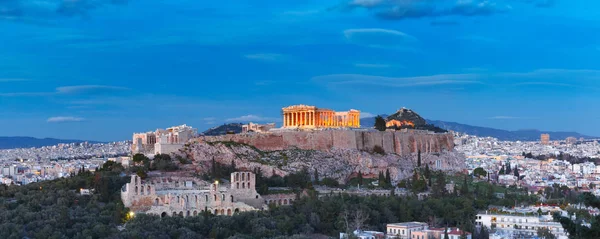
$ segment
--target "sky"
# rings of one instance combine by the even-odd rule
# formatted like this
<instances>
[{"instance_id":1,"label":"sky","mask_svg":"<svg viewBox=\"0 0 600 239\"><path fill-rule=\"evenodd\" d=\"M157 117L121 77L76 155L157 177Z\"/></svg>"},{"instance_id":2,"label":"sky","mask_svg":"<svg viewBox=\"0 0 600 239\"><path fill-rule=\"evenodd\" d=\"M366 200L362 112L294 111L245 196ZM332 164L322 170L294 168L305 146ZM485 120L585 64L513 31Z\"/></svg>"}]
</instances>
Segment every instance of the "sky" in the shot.
<instances>
[{"instance_id":1,"label":"sky","mask_svg":"<svg viewBox=\"0 0 600 239\"><path fill-rule=\"evenodd\" d=\"M600 18L597 14L600 2L591 0L331 0L250 0L199 1L195 0L0 0L0 135L112 141L130 139L133 132L144 132L186 123L202 130L228 122L281 122L281 107L297 104L306 104L342 111L358 108L364 117L380 114L390 114L403 107L411 108L425 118L512 130L531 129L571 131L600 136L600 113L596 107L600 102Z\"/></svg>"}]
</instances>

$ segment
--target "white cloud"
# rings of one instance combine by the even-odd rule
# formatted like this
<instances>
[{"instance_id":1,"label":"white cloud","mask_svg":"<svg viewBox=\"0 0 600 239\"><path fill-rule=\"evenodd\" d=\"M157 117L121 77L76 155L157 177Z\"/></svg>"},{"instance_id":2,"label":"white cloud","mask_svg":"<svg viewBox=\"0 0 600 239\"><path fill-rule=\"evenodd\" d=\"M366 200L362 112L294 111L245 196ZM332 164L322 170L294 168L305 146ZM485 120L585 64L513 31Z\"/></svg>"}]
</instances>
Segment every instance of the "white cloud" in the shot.
<instances>
[{"instance_id":1,"label":"white cloud","mask_svg":"<svg viewBox=\"0 0 600 239\"><path fill-rule=\"evenodd\" d=\"M412 49L411 44L417 42L416 38L403 32L395 30L388 29L374 28L362 28L358 29L347 29L343 31L345 38L350 42L361 45L365 45L371 47L394 48L400 49L404 48L408 49Z\"/></svg>"},{"instance_id":2,"label":"white cloud","mask_svg":"<svg viewBox=\"0 0 600 239\"><path fill-rule=\"evenodd\" d=\"M79 85L75 86L64 86L56 88L57 93L66 94L89 93L87 92L109 91L117 91L128 90L128 88L122 87L113 86L101 85Z\"/></svg>"},{"instance_id":3,"label":"white cloud","mask_svg":"<svg viewBox=\"0 0 600 239\"><path fill-rule=\"evenodd\" d=\"M375 64L361 63L358 63L354 64L356 67L369 68L387 68L391 66L387 64Z\"/></svg>"},{"instance_id":4,"label":"white cloud","mask_svg":"<svg viewBox=\"0 0 600 239\"><path fill-rule=\"evenodd\" d=\"M313 80L330 84L339 85L350 85L354 84L386 86L391 87L406 87L423 86L440 85L463 84L483 84L477 80L479 75L473 74L446 74L411 77L389 77L355 74L333 74L331 75L326 75L313 77Z\"/></svg>"},{"instance_id":5,"label":"white cloud","mask_svg":"<svg viewBox=\"0 0 600 239\"><path fill-rule=\"evenodd\" d=\"M268 61L280 61L284 59L286 57L285 56L281 54L269 53L259 53L255 54L248 54L244 55L245 58L253 60Z\"/></svg>"},{"instance_id":6,"label":"white cloud","mask_svg":"<svg viewBox=\"0 0 600 239\"><path fill-rule=\"evenodd\" d=\"M239 117L226 119L226 122L277 122L281 120L282 119L277 118L263 117L255 115L244 115L246 116L241 116Z\"/></svg>"},{"instance_id":7,"label":"white cloud","mask_svg":"<svg viewBox=\"0 0 600 239\"><path fill-rule=\"evenodd\" d=\"M531 119L535 119L530 117L525 117L509 116L492 116L494 117L490 117L487 119L500 120L516 120Z\"/></svg>"},{"instance_id":8,"label":"white cloud","mask_svg":"<svg viewBox=\"0 0 600 239\"><path fill-rule=\"evenodd\" d=\"M47 122L52 123L70 122L77 122L84 121L84 118L67 116L58 116L54 117L51 117L47 119Z\"/></svg>"},{"instance_id":9,"label":"white cloud","mask_svg":"<svg viewBox=\"0 0 600 239\"><path fill-rule=\"evenodd\" d=\"M18 82L29 81L28 79L16 78L0 78L0 82Z\"/></svg>"},{"instance_id":10,"label":"white cloud","mask_svg":"<svg viewBox=\"0 0 600 239\"><path fill-rule=\"evenodd\" d=\"M77 85L75 86L65 86L57 87L54 92L16 92L0 93L0 96L10 97L27 96L46 96L55 95L78 94L88 94L109 93L113 92L129 90L129 88L124 87L101 85Z\"/></svg>"}]
</instances>

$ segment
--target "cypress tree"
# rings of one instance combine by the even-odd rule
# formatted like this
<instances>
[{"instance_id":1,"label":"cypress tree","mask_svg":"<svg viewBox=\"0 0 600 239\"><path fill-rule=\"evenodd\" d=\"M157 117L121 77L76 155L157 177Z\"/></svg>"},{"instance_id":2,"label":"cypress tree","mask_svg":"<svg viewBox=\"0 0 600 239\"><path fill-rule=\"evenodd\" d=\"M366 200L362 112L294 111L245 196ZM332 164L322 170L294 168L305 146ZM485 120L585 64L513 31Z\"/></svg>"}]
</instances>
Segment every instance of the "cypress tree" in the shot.
<instances>
[{"instance_id":1,"label":"cypress tree","mask_svg":"<svg viewBox=\"0 0 600 239\"><path fill-rule=\"evenodd\" d=\"M319 169L315 168L314 173L314 178L315 184L317 184L318 186L319 182L319 175L318 170Z\"/></svg>"},{"instance_id":2,"label":"cypress tree","mask_svg":"<svg viewBox=\"0 0 600 239\"><path fill-rule=\"evenodd\" d=\"M358 177L359 185L362 185L363 184L363 180L362 173L360 170L358 173Z\"/></svg>"},{"instance_id":3,"label":"cypress tree","mask_svg":"<svg viewBox=\"0 0 600 239\"><path fill-rule=\"evenodd\" d=\"M512 171L511 167L510 162L507 162L505 173L506 174L510 174Z\"/></svg>"},{"instance_id":4,"label":"cypress tree","mask_svg":"<svg viewBox=\"0 0 600 239\"><path fill-rule=\"evenodd\" d=\"M385 178L387 185L390 186L392 185L391 179L391 175L389 169L386 169L386 173Z\"/></svg>"},{"instance_id":5,"label":"cypress tree","mask_svg":"<svg viewBox=\"0 0 600 239\"><path fill-rule=\"evenodd\" d=\"M418 156L417 167L421 167L421 152L422 151L418 150Z\"/></svg>"}]
</instances>

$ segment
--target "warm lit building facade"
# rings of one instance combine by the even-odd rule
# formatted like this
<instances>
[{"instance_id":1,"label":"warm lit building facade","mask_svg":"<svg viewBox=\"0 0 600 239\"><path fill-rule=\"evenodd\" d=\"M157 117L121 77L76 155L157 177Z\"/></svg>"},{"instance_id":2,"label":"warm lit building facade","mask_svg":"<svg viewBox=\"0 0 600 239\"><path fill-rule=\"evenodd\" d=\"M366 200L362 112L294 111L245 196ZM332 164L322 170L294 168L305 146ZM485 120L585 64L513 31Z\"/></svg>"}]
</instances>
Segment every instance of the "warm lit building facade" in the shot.
<instances>
[{"instance_id":1,"label":"warm lit building facade","mask_svg":"<svg viewBox=\"0 0 600 239\"><path fill-rule=\"evenodd\" d=\"M294 105L282 109L283 113L283 128L360 128L360 111L352 109L345 112L338 112L328 109L322 109L314 106L302 105Z\"/></svg>"},{"instance_id":2,"label":"warm lit building facade","mask_svg":"<svg viewBox=\"0 0 600 239\"><path fill-rule=\"evenodd\" d=\"M386 122L386 128L400 128L404 126L409 126L413 127L416 125L412 122L408 121L401 121L394 119L393 119Z\"/></svg>"},{"instance_id":3,"label":"warm lit building facade","mask_svg":"<svg viewBox=\"0 0 600 239\"><path fill-rule=\"evenodd\" d=\"M190 139L196 136L198 129L185 125L176 126L165 129L158 129L154 132L138 133L133 134L132 153L153 154L169 154L178 151Z\"/></svg>"},{"instance_id":4,"label":"warm lit building facade","mask_svg":"<svg viewBox=\"0 0 600 239\"><path fill-rule=\"evenodd\" d=\"M541 134L541 144L544 145L550 145L550 135L548 134Z\"/></svg>"},{"instance_id":5,"label":"warm lit building facade","mask_svg":"<svg viewBox=\"0 0 600 239\"><path fill-rule=\"evenodd\" d=\"M131 176L130 182L123 186L121 192L121 198L125 206L137 213L142 212L148 214L160 215L161 217L172 216L180 216L184 217L197 216L204 212L209 212L216 215L231 215L238 212L260 210L267 209L266 201L259 195L255 189L255 182L256 178L255 174L248 172L233 172L229 185L224 185L218 181L211 183L200 180L196 178L179 178L165 177L151 178L143 180L135 174ZM288 205L291 201L285 203L280 205Z\"/></svg>"},{"instance_id":6,"label":"warm lit building facade","mask_svg":"<svg viewBox=\"0 0 600 239\"><path fill-rule=\"evenodd\" d=\"M257 124L250 122L248 124L242 125L242 133L257 132L261 133L263 132L267 132L271 129L276 128L275 123L263 124Z\"/></svg>"}]
</instances>

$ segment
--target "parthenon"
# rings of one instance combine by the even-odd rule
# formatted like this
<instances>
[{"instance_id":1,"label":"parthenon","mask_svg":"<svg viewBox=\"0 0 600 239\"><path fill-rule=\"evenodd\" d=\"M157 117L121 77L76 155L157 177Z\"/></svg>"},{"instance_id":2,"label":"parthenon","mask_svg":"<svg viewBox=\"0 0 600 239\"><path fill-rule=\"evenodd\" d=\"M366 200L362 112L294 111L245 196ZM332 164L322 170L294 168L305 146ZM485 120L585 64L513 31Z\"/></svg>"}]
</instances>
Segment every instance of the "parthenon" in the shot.
<instances>
[{"instance_id":1,"label":"parthenon","mask_svg":"<svg viewBox=\"0 0 600 239\"><path fill-rule=\"evenodd\" d=\"M336 128L341 127L356 128L360 128L360 111L352 109L345 112L338 112L328 109L322 109L314 106L302 105L293 105L282 109L283 113L283 128Z\"/></svg>"}]
</instances>

